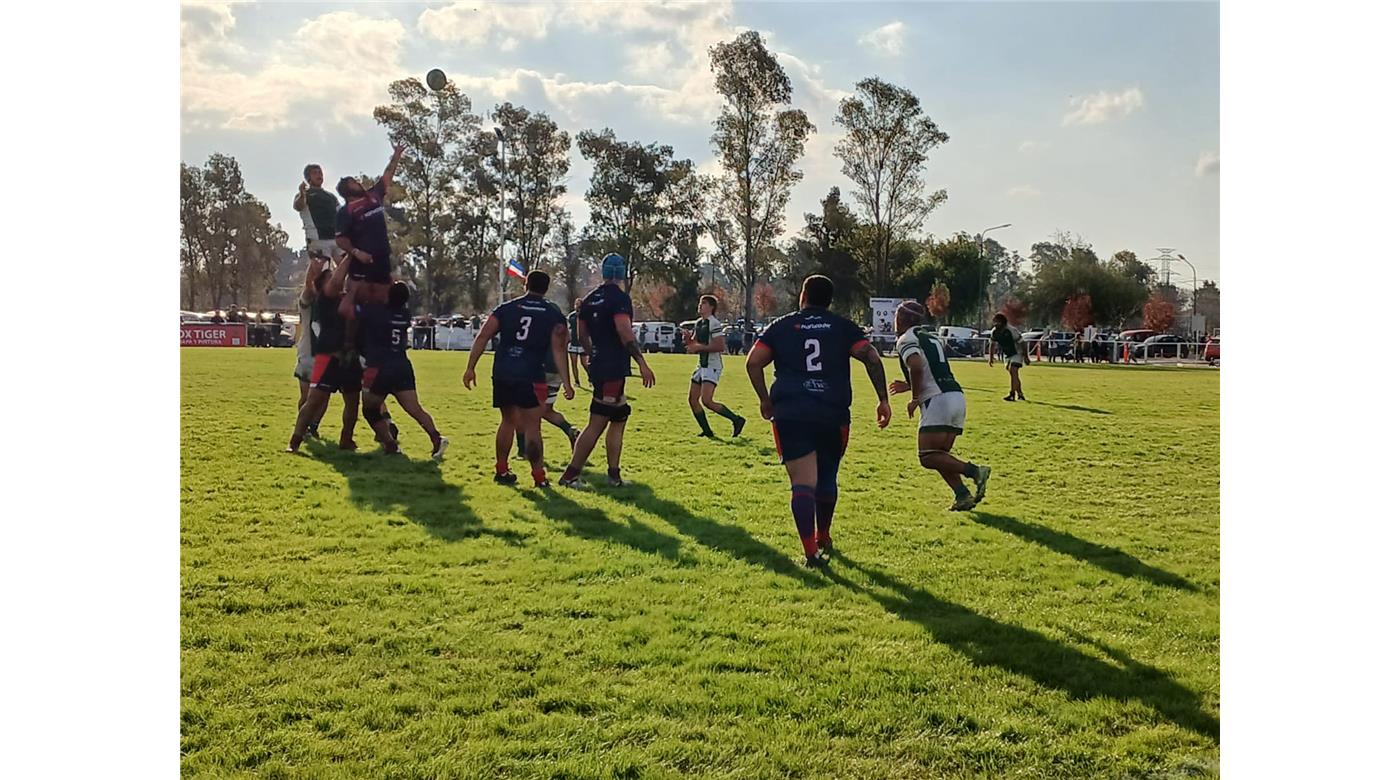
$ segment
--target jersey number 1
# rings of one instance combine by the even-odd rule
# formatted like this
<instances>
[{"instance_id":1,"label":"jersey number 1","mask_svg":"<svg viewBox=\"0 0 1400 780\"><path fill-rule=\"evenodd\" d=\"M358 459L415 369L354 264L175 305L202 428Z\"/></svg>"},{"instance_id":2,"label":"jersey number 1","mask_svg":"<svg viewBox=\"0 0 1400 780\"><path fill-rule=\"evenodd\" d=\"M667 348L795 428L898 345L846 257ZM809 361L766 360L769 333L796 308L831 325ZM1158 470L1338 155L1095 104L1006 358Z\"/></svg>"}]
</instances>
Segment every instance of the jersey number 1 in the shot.
<instances>
[{"instance_id":1,"label":"jersey number 1","mask_svg":"<svg viewBox=\"0 0 1400 780\"><path fill-rule=\"evenodd\" d=\"M822 366L820 360L820 342L816 339L807 339L804 343L804 348L809 351L806 358L806 367L809 372L822 372Z\"/></svg>"}]
</instances>

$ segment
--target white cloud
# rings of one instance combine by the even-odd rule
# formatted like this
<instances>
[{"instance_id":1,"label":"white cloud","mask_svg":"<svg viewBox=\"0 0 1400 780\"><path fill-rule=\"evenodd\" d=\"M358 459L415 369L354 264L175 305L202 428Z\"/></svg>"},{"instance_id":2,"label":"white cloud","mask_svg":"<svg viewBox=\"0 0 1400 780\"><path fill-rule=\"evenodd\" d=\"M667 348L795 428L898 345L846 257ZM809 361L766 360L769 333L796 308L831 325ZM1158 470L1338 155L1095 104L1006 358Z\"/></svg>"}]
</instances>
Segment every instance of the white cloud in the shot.
<instances>
[{"instance_id":1,"label":"white cloud","mask_svg":"<svg viewBox=\"0 0 1400 780\"><path fill-rule=\"evenodd\" d=\"M1137 87L1132 87L1118 93L1110 93L1101 91L1093 95L1070 99L1071 110L1063 117L1063 125L1089 125L1127 116L1142 108L1144 104L1143 92Z\"/></svg>"},{"instance_id":2,"label":"white cloud","mask_svg":"<svg viewBox=\"0 0 1400 780\"><path fill-rule=\"evenodd\" d=\"M1202 177L1219 174L1219 155L1218 151L1210 151L1206 152L1202 152L1198 158L1195 168L1195 176Z\"/></svg>"},{"instance_id":3,"label":"white cloud","mask_svg":"<svg viewBox=\"0 0 1400 780\"><path fill-rule=\"evenodd\" d=\"M181 97L183 118L187 127L218 125L224 129L264 132L291 125L307 117L322 123L328 118L342 124L368 119L375 104L384 100L386 83L403 75L398 59L406 30L397 20L368 18L351 11L333 12L305 21L288 40L274 42L258 67L238 68L239 62L249 59L247 51L230 40L236 20L227 6L220 9L187 6L182 8ZM345 67L347 60L355 61L355 69Z\"/></svg>"},{"instance_id":4,"label":"white cloud","mask_svg":"<svg viewBox=\"0 0 1400 780\"><path fill-rule=\"evenodd\" d=\"M1010 188L1007 192L1007 196L1013 198L1036 198L1040 196L1042 192L1030 185L1018 185Z\"/></svg>"},{"instance_id":5,"label":"white cloud","mask_svg":"<svg viewBox=\"0 0 1400 780\"><path fill-rule=\"evenodd\" d=\"M894 21L872 30L861 36L857 41L862 45L878 53L891 56L898 56L903 51L905 27L903 21Z\"/></svg>"},{"instance_id":6,"label":"white cloud","mask_svg":"<svg viewBox=\"0 0 1400 780\"><path fill-rule=\"evenodd\" d=\"M1048 148L1049 144L1045 142L1033 140L1027 140L1020 143L1018 150L1024 154L1028 154L1040 151Z\"/></svg>"},{"instance_id":7,"label":"white cloud","mask_svg":"<svg viewBox=\"0 0 1400 780\"><path fill-rule=\"evenodd\" d=\"M675 64L675 56L668 42L663 40L650 44L631 45L627 47L627 72L642 79L665 80L668 70Z\"/></svg>"},{"instance_id":8,"label":"white cloud","mask_svg":"<svg viewBox=\"0 0 1400 780\"><path fill-rule=\"evenodd\" d=\"M543 4L490 2L483 0L479 2L458 2L442 7L425 10L419 17L418 28L430 38L447 42L461 42L478 45L494 41L512 50L521 39L541 39L547 35L550 26L560 11L555 6Z\"/></svg>"}]
</instances>

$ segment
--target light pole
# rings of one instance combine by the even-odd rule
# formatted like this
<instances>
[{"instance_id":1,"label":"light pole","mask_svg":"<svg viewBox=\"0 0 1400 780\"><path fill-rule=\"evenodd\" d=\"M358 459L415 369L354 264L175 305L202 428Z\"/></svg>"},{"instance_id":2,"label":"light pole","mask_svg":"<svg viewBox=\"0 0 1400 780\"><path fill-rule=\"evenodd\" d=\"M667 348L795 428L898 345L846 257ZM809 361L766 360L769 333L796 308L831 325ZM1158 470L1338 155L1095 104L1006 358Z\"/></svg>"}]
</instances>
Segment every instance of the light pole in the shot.
<instances>
[{"instance_id":1,"label":"light pole","mask_svg":"<svg viewBox=\"0 0 1400 780\"><path fill-rule=\"evenodd\" d=\"M989 271L983 262L984 256L984 239L986 234L994 230L1011 227L1011 223L1008 223L987 228L977 234L977 238L979 254L979 265L983 274L982 287L982 310L980 314L980 325L985 325L987 318L987 310L990 306L989 283Z\"/></svg>"},{"instance_id":2,"label":"light pole","mask_svg":"<svg viewBox=\"0 0 1400 780\"><path fill-rule=\"evenodd\" d=\"M498 303L504 304L506 297L506 276L505 231L506 184L507 168L506 143L507 135L500 126L494 129L498 141L501 172L500 232L499 261L498 265L499 285L499 296Z\"/></svg>"}]
</instances>

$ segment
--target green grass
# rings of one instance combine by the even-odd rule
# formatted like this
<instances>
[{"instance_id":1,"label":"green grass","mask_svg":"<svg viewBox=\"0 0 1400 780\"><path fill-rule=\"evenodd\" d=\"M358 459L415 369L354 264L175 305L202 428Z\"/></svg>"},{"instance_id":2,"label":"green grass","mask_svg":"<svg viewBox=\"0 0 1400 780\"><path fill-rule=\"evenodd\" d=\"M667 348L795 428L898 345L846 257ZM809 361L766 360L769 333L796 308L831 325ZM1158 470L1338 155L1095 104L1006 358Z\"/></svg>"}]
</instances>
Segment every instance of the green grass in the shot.
<instances>
[{"instance_id":1,"label":"green grass","mask_svg":"<svg viewBox=\"0 0 1400 780\"><path fill-rule=\"evenodd\" d=\"M182 356L182 770L186 776L332 777L1180 777L1216 775L1219 750L1219 376L1215 371L1032 366L1023 373L1030 403L1004 403L1006 372L974 362L954 365L969 400L968 429L956 451L994 469L988 499L973 513L950 513L947 485L916 464L914 424L900 414L885 432L874 427L874 395L857 367L853 424L834 530L839 555L828 575L801 568L784 475L738 358L728 358L719 397L752 421L740 440L700 441L685 401L693 357L657 356L657 388L628 387L635 398L623 465L634 486L609 492L593 467L586 493L499 487L490 481L495 418L488 385L468 394L459 383L466 354L414 354L421 397L453 444L441 468L427 459L427 437L399 412L409 460L370 454L371 434L361 427L358 455L309 446L310 458L283 454L296 403L290 350L183 350ZM568 455L564 436L546 426L546 452L555 478ZM575 423L587 420L583 397L559 406ZM333 407L322 427L333 436L339 422Z\"/></svg>"}]
</instances>

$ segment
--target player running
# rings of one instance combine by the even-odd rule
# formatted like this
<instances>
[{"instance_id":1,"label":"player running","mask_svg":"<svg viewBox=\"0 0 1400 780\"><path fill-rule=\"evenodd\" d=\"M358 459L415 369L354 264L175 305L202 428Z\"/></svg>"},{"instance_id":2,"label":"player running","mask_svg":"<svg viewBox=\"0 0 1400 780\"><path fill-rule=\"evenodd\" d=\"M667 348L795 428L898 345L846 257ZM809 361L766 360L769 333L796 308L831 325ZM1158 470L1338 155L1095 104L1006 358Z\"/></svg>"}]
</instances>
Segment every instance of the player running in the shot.
<instances>
[{"instance_id":1,"label":"player running","mask_svg":"<svg viewBox=\"0 0 1400 780\"><path fill-rule=\"evenodd\" d=\"M333 271L323 268L314 277L309 273L303 295L313 294L310 329L313 364L307 401L299 410L294 431L286 451L295 454L304 440L309 424L323 415L331 394L340 391L345 403L342 419L340 449L354 450L353 431L357 421L361 380L361 368L357 359L346 348L345 323L339 312L346 277L352 261L345 256Z\"/></svg>"},{"instance_id":2,"label":"player running","mask_svg":"<svg viewBox=\"0 0 1400 780\"><path fill-rule=\"evenodd\" d=\"M495 482L512 486L518 479L509 469L509 454L514 431L523 430L535 488L547 486L540 428L547 392L544 355L553 350L555 366L564 364L567 327L565 318L558 308L544 298L551 278L545 272L534 270L526 276L526 294L499 305L491 314L475 339L463 380L464 386L470 390L476 382L475 367L490 340L499 333L500 339L494 357L492 374L493 404L502 413L495 444L496 466ZM575 391L568 377L562 378L565 399L572 399Z\"/></svg>"},{"instance_id":3,"label":"player running","mask_svg":"<svg viewBox=\"0 0 1400 780\"><path fill-rule=\"evenodd\" d=\"M578 327L580 343L590 356L586 364L593 395L589 423L574 445L572 460L560 480L560 486L582 488L582 468L605 429L609 486L621 486L620 461L625 425L631 411L624 392L632 360L636 361L645 388L655 385L655 377L643 355L632 330L632 305L630 297L620 288L619 282L626 277L626 262L619 254L609 253L602 261L602 283L585 297L579 310Z\"/></svg>"},{"instance_id":4,"label":"player running","mask_svg":"<svg viewBox=\"0 0 1400 780\"><path fill-rule=\"evenodd\" d=\"M938 472L953 490L955 501L950 511L969 511L985 497L987 481L991 473L991 468L957 460L951 453L955 440L963 431L966 412L965 397L951 370L935 327L924 325L925 308L913 300L901 303L896 312L897 351L905 379L892 381L888 389L891 395L912 391L913 397L906 408L911 419L916 409L921 412L917 437L919 462L926 468ZM972 494L961 481L962 475L974 479L976 494Z\"/></svg>"},{"instance_id":5,"label":"player running","mask_svg":"<svg viewBox=\"0 0 1400 780\"><path fill-rule=\"evenodd\" d=\"M857 324L828 310L835 292L831 279L817 274L804 279L799 309L774 321L756 341L748 356L746 369L759 400L762 416L773 423L775 443L791 483L791 510L809 567L824 566L832 546L830 531L838 495L837 476L849 435L851 392L849 357L862 361L878 396L877 423L881 429L888 425L891 415L881 357ZM771 393L765 384L764 369L769 363L775 364L775 379Z\"/></svg>"},{"instance_id":6,"label":"player running","mask_svg":"<svg viewBox=\"0 0 1400 780\"><path fill-rule=\"evenodd\" d=\"M713 397L723 370L722 356L725 348L722 323L714 315L718 302L714 295L702 295L698 307L699 318L695 324L694 333L685 335L687 352L699 354L699 364L692 376L689 397L690 407L700 427L702 437L716 438L707 421L706 408L730 421L733 427L732 437L739 436L746 422L745 418L734 413L722 404L715 402Z\"/></svg>"},{"instance_id":7,"label":"player running","mask_svg":"<svg viewBox=\"0 0 1400 780\"><path fill-rule=\"evenodd\" d=\"M995 355L998 347L1006 357L1006 366L1010 375L1011 391L1003 400L1009 401L1026 400L1022 388L1019 372L1029 361L1028 349L1019 330L1009 325L1006 315L998 312L994 317L994 327L991 333L988 352L989 366L993 365Z\"/></svg>"},{"instance_id":8,"label":"player running","mask_svg":"<svg viewBox=\"0 0 1400 780\"><path fill-rule=\"evenodd\" d=\"M439 433L430 414L421 406L416 393L416 382L413 367L407 355L412 318L408 310L409 290L404 281L397 281L390 285L387 307L381 310L367 309L360 329L364 333L363 414L387 454L400 454L397 432L392 429L385 410L385 399L393 395L403 410L421 426L432 443L432 459L441 462L450 441Z\"/></svg>"}]
</instances>

